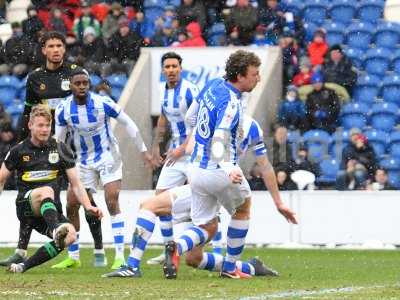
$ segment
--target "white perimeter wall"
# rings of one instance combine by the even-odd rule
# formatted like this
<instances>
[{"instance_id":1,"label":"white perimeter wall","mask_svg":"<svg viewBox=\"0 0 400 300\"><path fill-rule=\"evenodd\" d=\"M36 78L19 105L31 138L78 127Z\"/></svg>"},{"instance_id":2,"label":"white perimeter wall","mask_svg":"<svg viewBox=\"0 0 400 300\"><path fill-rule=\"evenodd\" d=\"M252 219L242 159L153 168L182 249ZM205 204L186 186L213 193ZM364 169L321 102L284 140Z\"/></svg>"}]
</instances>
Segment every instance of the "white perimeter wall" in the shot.
<instances>
[{"instance_id":1,"label":"white perimeter wall","mask_svg":"<svg viewBox=\"0 0 400 300\"><path fill-rule=\"evenodd\" d=\"M284 219L277 213L267 192L253 192L253 199L251 227L247 239L247 243L256 244L277 244L293 242L307 244L356 244L376 240L386 243L400 245L400 192L349 192L327 191L282 192L283 200L297 212L300 222L297 226L288 225ZM1 195L0 208L0 243L17 243L19 222L16 217L14 200L17 192L6 191ZM126 241L130 243L136 217L137 210L140 201L154 194L154 191L122 191L120 198L121 208L126 220ZM96 201L106 214L103 220L103 235L105 243L112 243L111 228L108 214L106 210L103 195L100 193L95 196ZM81 208L81 243L93 243ZM41 242L47 240L36 233L32 233L31 242ZM158 226L151 242L156 243L162 243ZM229 218L225 213L222 213L222 220L225 234ZM64 193L61 199L65 199Z\"/></svg>"}]
</instances>

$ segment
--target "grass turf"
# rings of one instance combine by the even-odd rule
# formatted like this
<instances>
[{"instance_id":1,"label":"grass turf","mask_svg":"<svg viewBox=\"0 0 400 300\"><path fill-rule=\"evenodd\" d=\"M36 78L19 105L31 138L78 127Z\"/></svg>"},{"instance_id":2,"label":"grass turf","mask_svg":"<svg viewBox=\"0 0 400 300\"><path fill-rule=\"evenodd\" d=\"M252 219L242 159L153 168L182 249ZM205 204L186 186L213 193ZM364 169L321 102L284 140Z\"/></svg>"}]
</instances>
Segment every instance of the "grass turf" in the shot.
<instances>
[{"instance_id":1,"label":"grass turf","mask_svg":"<svg viewBox=\"0 0 400 300\"><path fill-rule=\"evenodd\" d=\"M400 299L400 253L396 251L358 251L336 250L293 250L250 248L245 251L243 258L247 259L253 256L258 256L269 265L280 272L281 276L277 278L267 278L259 277L246 280L236 280L220 279L217 273L197 270L181 265L177 280L164 280L160 266L150 266L143 264L142 269L143 277L138 279L124 278L101 278L102 273L110 272L109 268L92 268L92 251L84 248L81 252L82 268L62 271L49 268L51 265L62 260L65 254L44 265L30 270L23 274L9 274L0 270L0 299L163 299L245 299L250 300L275 299ZM160 253L159 249L149 249L143 261ZM0 247L0 258L11 254L13 249ZM108 249L108 262L112 262L112 250Z\"/></svg>"}]
</instances>

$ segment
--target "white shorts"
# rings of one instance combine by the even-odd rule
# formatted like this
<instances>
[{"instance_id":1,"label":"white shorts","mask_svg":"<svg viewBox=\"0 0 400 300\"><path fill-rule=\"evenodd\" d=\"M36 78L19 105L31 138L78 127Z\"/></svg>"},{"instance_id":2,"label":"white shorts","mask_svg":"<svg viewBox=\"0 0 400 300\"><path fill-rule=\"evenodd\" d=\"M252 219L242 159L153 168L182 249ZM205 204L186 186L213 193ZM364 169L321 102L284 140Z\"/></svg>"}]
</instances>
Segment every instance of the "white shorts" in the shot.
<instances>
[{"instance_id":1,"label":"white shorts","mask_svg":"<svg viewBox=\"0 0 400 300\"><path fill-rule=\"evenodd\" d=\"M88 165L84 165L80 163L77 164L80 179L85 189L89 189L93 193L95 193L100 180L103 186L111 182L117 181L122 179L122 162L119 157L113 158L111 153L104 153L103 157L100 161Z\"/></svg>"},{"instance_id":2,"label":"white shorts","mask_svg":"<svg viewBox=\"0 0 400 300\"><path fill-rule=\"evenodd\" d=\"M188 171L190 164L190 157L186 155L182 157L177 161L176 161L174 165L168 167L164 165L161 171L157 184L156 189L159 190L165 190L184 185L188 178Z\"/></svg>"},{"instance_id":3,"label":"white shorts","mask_svg":"<svg viewBox=\"0 0 400 300\"><path fill-rule=\"evenodd\" d=\"M176 187L169 190L172 207L171 214L173 218L173 221L176 225L177 223L190 222L191 220L190 211L191 209L192 193L190 185L187 184L182 186Z\"/></svg>"},{"instance_id":4,"label":"white shorts","mask_svg":"<svg viewBox=\"0 0 400 300\"><path fill-rule=\"evenodd\" d=\"M241 184L233 184L230 179L227 173L221 169L211 170L196 168L191 169L190 184L192 192L191 213L192 222L196 225L202 225L206 224L215 218L218 214L221 206L225 208L230 215L233 215L238 207L244 203L246 198L251 198L251 191L247 181L244 177Z\"/></svg>"}]
</instances>

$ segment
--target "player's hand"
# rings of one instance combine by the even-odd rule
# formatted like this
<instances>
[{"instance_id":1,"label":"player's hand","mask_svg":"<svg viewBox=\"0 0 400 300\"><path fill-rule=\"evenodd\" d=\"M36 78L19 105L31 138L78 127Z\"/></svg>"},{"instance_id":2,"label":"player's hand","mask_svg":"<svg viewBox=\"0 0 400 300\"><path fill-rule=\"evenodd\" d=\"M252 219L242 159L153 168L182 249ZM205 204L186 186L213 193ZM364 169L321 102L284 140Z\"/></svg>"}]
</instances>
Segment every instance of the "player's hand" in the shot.
<instances>
[{"instance_id":1,"label":"player's hand","mask_svg":"<svg viewBox=\"0 0 400 300\"><path fill-rule=\"evenodd\" d=\"M168 150L166 157L165 164L165 165L169 167L173 166L178 159L182 157L185 153L185 148L181 147L177 147L179 148Z\"/></svg>"},{"instance_id":2,"label":"player's hand","mask_svg":"<svg viewBox=\"0 0 400 300\"><path fill-rule=\"evenodd\" d=\"M143 152L142 153L142 158L145 164L146 168L149 168L153 170L157 167L157 165L154 160L152 155L147 151Z\"/></svg>"},{"instance_id":3,"label":"player's hand","mask_svg":"<svg viewBox=\"0 0 400 300\"><path fill-rule=\"evenodd\" d=\"M236 184L240 184L242 182L243 176L241 171L239 170L233 170L229 173L229 177L232 183Z\"/></svg>"},{"instance_id":4,"label":"player's hand","mask_svg":"<svg viewBox=\"0 0 400 300\"><path fill-rule=\"evenodd\" d=\"M161 157L160 153L160 149L159 145L154 145L152 151L152 165L154 165L156 167L160 167L163 163L164 159Z\"/></svg>"},{"instance_id":5,"label":"player's hand","mask_svg":"<svg viewBox=\"0 0 400 300\"><path fill-rule=\"evenodd\" d=\"M99 219L101 219L103 217L103 213L101 209L97 207L93 206L88 206L90 207L86 208L86 212L92 215L93 215Z\"/></svg>"},{"instance_id":6,"label":"player's hand","mask_svg":"<svg viewBox=\"0 0 400 300\"><path fill-rule=\"evenodd\" d=\"M280 213L285 217L288 222L294 224L298 224L298 221L296 217L296 214L289 209L286 205L282 203L283 204L278 205L277 208Z\"/></svg>"}]
</instances>

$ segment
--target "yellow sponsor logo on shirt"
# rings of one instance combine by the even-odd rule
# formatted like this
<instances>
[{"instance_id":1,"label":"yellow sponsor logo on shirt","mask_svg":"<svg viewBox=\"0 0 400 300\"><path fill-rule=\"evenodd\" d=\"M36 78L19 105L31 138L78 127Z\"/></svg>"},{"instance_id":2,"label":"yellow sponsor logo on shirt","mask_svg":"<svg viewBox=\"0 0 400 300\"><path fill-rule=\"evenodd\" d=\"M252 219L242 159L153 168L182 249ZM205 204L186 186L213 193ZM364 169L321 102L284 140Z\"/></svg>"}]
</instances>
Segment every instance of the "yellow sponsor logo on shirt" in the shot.
<instances>
[{"instance_id":1,"label":"yellow sponsor logo on shirt","mask_svg":"<svg viewBox=\"0 0 400 300\"><path fill-rule=\"evenodd\" d=\"M50 181L56 179L58 174L58 170L43 170L39 171L25 171L22 176L22 180L26 182L31 182Z\"/></svg>"}]
</instances>

